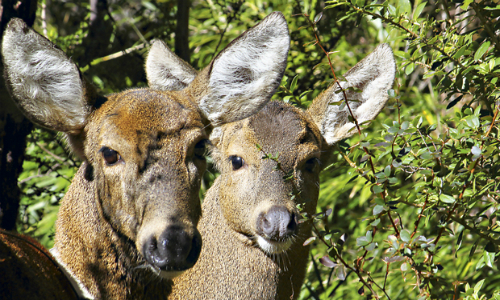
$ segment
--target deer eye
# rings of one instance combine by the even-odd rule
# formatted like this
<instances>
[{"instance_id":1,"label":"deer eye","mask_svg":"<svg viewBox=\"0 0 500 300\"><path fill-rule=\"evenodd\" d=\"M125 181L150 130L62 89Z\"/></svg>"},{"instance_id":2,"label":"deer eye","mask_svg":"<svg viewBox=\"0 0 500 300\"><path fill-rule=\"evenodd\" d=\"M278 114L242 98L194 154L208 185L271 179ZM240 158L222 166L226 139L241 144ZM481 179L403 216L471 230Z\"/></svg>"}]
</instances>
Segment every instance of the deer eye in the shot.
<instances>
[{"instance_id":1,"label":"deer eye","mask_svg":"<svg viewBox=\"0 0 500 300\"><path fill-rule=\"evenodd\" d=\"M107 147L102 147L100 150L105 161L108 166L111 166L115 164L122 159L118 152L114 150Z\"/></svg>"},{"instance_id":2,"label":"deer eye","mask_svg":"<svg viewBox=\"0 0 500 300\"><path fill-rule=\"evenodd\" d=\"M230 156L229 158L232 164L234 172L235 171L239 169L244 165L244 161L241 157L237 156Z\"/></svg>"},{"instance_id":3,"label":"deer eye","mask_svg":"<svg viewBox=\"0 0 500 300\"><path fill-rule=\"evenodd\" d=\"M196 144L194 150L194 155L200 158L204 158L204 157L206 153L206 147L208 142L210 142L206 139L203 139Z\"/></svg>"},{"instance_id":4,"label":"deer eye","mask_svg":"<svg viewBox=\"0 0 500 300\"><path fill-rule=\"evenodd\" d=\"M314 157L306 161L304 165L304 169L309 172L314 172L319 164L319 159Z\"/></svg>"}]
</instances>

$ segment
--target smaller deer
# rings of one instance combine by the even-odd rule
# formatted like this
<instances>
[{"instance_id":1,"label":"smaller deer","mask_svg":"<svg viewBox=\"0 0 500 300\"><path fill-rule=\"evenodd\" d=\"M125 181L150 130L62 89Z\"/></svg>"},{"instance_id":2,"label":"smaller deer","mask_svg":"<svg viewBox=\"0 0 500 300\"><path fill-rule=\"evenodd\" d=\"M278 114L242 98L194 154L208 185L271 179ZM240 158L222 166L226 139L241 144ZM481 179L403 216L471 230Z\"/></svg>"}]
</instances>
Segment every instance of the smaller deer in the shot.
<instances>
[{"instance_id":1,"label":"smaller deer","mask_svg":"<svg viewBox=\"0 0 500 300\"><path fill-rule=\"evenodd\" d=\"M269 103L259 113L241 121L216 127L211 134L212 157L221 174L206 194L202 207L202 217L198 226L204 242L199 261L194 267L175 279L171 299L290 299L298 297L305 274L309 249L302 244L311 234L311 222L298 223L299 211L296 204L303 204L303 211L314 215L319 192L319 173L326 161L335 143L356 133L355 124L349 121L347 108L340 110L338 105L330 104L344 100L344 95L335 83L334 84L315 99L307 111L276 101ZM391 49L387 44L382 44L345 74L346 82L341 82L354 115L359 123L373 120L385 105L395 77L395 63ZM278 159L271 159L266 154L275 155L279 154ZM362 91L357 93L349 87L354 87Z\"/></svg>"},{"instance_id":2,"label":"smaller deer","mask_svg":"<svg viewBox=\"0 0 500 300\"><path fill-rule=\"evenodd\" d=\"M204 151L210 127L238 121L255 113L265 105L279 85L285 69L289 43L288 29L281 13L273 13L260 23L243 34L217 55L207 67L195 76L191 68L170 53L162 42L154 42L147 59L146 71L153 89L133 89L106 96L99 95L62 51L49 41L31 29L21 19L13 19L8 25L3 38L2 51L6 74L6 82L17 105L30 120L42 126L65 134L73 151L82 158L83 162L62 202L56 226L55 247L52 252L82 288L81 297L101 299L166 299L170 289L171 279L194 265L198 258L202 243L200 235L196 228L201 212L199 193L201 177L205 169ZM175 69L166 69L164 62L157 60L161 55L178 62ZM183 91L173 91L184 87Z\"/></svg>"},{"instance_id":3,"label":"smaller deer","mask_svg":"<svg viewBox=\"0 0 500 300\"><path fill-rule=\"evenodd\" d=\"M64 300L79 299L77 291L61 269L55 259L45 248L32 238L0 229L0 297L5 300L28 299L32 300L43 299Z\"/></svg>"}]
</instances>

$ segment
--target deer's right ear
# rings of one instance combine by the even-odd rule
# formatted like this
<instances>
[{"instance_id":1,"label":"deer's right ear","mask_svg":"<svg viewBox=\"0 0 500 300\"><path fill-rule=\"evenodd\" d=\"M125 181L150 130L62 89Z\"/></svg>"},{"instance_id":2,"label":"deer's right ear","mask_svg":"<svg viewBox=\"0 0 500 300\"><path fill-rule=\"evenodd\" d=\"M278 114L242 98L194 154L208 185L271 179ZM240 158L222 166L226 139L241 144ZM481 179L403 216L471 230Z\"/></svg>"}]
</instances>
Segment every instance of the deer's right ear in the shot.
<instances>
[{"instance_id":1,"label":"deer's right ear","mask_svg":"<svg viewBox=\"0 0 500 300\"><path fill-rule=\"evenodd\" d=\"M391 48L386 44L381 44L370 54L359 62L344 75L347 82L339 82L344 90L343 93L335 83L316 98L307 110L319 128L328 146L332 146L338 141L349 137L356 133L354 122L349 120L350 113L347 107L340 109L340 104L344 101L344 91L348 100L352 112L359 124L373 120L379 113L385 105L389 98L388 90L392 88L395 77L396 65Z\"/></svg>"},{"instance_id":2,"label":"deer's right ear","mask_svg":"<svg viewBox=\"0 0 500 300\"><path fill-rule=\"evenodd\" d=\"M5 77L8 88L17 105L31 121L47 128L72 134L78 134L86 124L86 119L92 109L92 103L95 99L95 90L83 80L77 67L63 52L48 40L31 29L20 19L14 18L8 24L3 37L2 54L5 67Z\"/></svg>"},{"instance_id":3,"label":"deer's right ear","mask_svg":"<svg viewBox=\"0 0 500 300\"><path fill-rule=\"evenodd\" d=\"M197 74L196 70L192 68L189 64L180 58L171 51L163 41L159 40L153 40L146 61L146 71L149 87L154 89L168 91L177 90L181 90L188 86L193 81Z\"/></svg>"},{"instance_id":4,"label":"deer's right ear","mask_svg":"<svg viewBox=\"0 0 500 300\"><path fill-rule=\"evenodd\" d=\"M267 103L278 88L285 70L290 40L287 23L283 15L279 12L275 12L231 42L194 81L188 88L190 93L194 96L199 108L205 116L214 126L239 120L247 117L257 112Z\"/></svg>"}]
</instances>

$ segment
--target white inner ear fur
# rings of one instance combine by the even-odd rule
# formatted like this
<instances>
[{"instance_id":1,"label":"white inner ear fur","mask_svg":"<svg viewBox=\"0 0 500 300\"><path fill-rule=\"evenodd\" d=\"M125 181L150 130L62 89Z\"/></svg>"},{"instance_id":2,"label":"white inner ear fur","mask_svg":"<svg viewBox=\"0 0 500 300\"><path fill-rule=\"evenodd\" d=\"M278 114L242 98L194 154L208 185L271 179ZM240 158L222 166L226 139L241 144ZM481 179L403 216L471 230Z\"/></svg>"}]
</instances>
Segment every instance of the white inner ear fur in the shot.
<instances>
[{"instance_id":1,"label":"white inner ear fur","mask_svg":"<svg viewBox=\"0 0 500 300\"><path fill-rule=\"evenodd\" d=\"M19 104L35 120L31 120L49 128L57 126L51 129L68 131L77 130L83 127L88 111L87 105L83 98L83 90L79 72L75 64L65 56L62 51L30 29L25 33L21 28L7 28L2 48L5 64L8 69L8 75L12 90ZM19 26L16 22L13 26Z\"/></svg>"},{"instance_id":2,"label":"white inner ear fur","mask_svg":"<svg viewBox=\"0 0 500 300\"><path fill-rule=\"evenodd\" d=\"M154 40L146 60L146 72L149 86L154 89L167 91L177 90L181 90L188 86L193 81L197 74L197 72L187 63L172 52L163 41L158 40Z\"/></svg>"},{"instance_id":3,"label":"white inner ear fur","mask_svg":"<svg viewBox=\"0 0 500 300\"><path fill-rule=\"evenodd\" d=\"M75 64L64 55L62 51L30 29L25 34L23 30L8 28L4 38L2 50L5 64L8 69L8 77L11 84L12 91L18 103L36 123L56 130L71 131L81 129L85 123L86 117L89 112L87 105L83 98L83 90L79 72Z\"/></svg>"},{"instance_id":4,"label":"white inner ear fur","mask_svg":"<svg viewBox=\"0 0 500 300\"><path fill-rule=\"evenodd\" d=\"M217 57L213 64L209 80L210 92L200 100L200 108L211 122L215 125L244 118L254 113L264 106L266 102L270 99L279 85L285 68L290 41L286 22L281 13L273 13L256 26L236 40Z\"/></svg>"},{"instance_id":5,"label":"white inner ear fur","mask_svg":"<svg viewBox=\"0 0 500 300\"><path fill-rule=\"evenodd\" d=\"M382 44L375 49L371 54L361 61L345 75L347 82L340 82L343 88L355 87L363 91L359 93L351 90L345 90L348 100L358 100L359 102L352 101L348 102L351 109L359 124L364 122L373 120L383 108L389 97L387 91L392 87L395 76L395 63L391 48L386 44ZM356 132L354 123L348 120L349 112L346 106L340 111L338 105L327 105L324 117L320 127L323 135L327 143L331 145L340 140L348 137L352 135ZM328 103L343 101L344 95L342 92L334 93L339 90L337 83L327 91L327 96L331 99Z\"/></svg>"}]
</instances>

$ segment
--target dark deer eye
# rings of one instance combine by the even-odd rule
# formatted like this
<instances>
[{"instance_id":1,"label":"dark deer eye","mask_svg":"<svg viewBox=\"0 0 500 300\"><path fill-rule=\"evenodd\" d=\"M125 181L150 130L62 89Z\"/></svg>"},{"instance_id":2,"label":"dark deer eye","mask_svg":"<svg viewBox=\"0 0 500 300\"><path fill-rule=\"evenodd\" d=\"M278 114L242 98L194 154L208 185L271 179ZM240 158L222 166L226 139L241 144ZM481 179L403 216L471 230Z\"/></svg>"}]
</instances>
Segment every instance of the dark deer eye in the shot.
<instances>
[{"instance_id":1,"label":"dark deer eye","mask_svg":"<svg viewBox=\"0 0 500 300\"><path fill-rule=\"evenodd\" d=\"M319 162L318 158L312 158L308 160L307 160L304 166L305 170L309 172L314 172L319 164Z\"/></svg>"},{"instance_id":2,"label":"dark deer eye","mask_svg":"<svg viewBox=\"0 0 500 300\"><path fill-rule=\"evenodd\" d=\"M233 170L237 170L241 168L244 164L244 160L241 157L237 156L230 156L229 158L232 164L233 168Z\"/></svg>"},{"instance_id":3,"label":"dark deer eye","mask_svg":"<svg viewBox=\"0 0 500 300\"><path fill-rule=\"evenodd\" d=\"M207 144L209 141L205 139L200 141L195 145L194 151L194 155L200 158L204 158L204 157L206 153L206 148Z\"/></svg>"},{"instance_id":4,"label":"dark deer eye","mask_svg":"<svg viewBox=\"0 0 500 300\"><path fill-rule=\"evenodd\" d=\"M104 147L100 149L100 152L102 152L102 155L107 165L111 166L112 165L116 164L121 158L117 151L114 150L107 147Z\"/></svg>"}]
</instances>

